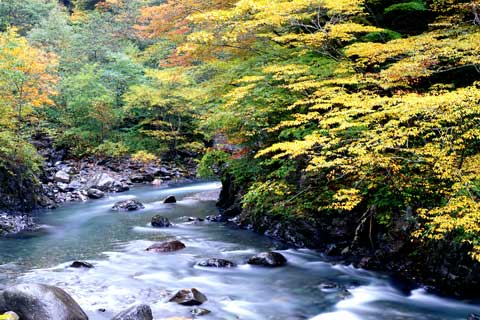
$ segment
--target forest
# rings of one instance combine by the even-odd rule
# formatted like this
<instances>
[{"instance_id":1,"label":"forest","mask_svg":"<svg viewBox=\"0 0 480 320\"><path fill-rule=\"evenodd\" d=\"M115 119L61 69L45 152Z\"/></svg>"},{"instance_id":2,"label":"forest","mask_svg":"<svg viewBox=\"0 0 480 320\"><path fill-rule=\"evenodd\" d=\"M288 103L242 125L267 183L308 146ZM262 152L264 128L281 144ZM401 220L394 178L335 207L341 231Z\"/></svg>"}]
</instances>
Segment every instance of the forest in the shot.
<instances>
[{"instance_id":1,"label":"forest","mask_svg":"<svg viewBox=\"0 0 480 320\"><path fill-rule=\"evenodd\" d=\"M298 247L314 248L368 269L395 271L405 278L435 287L436 292L459 296L478 296L480 265L480 2L467 0L67 0L0 0L0 171L0 195L13 180L27 181L30 185L40 184L45 160L38 154L34 140L44 136L53 141L55 147L65 149L69 159L99 158L122 159L130 157L146 162L196 160L198 179L221 179L223 188L218 204L222 221L230 221Z\"/></svg>"}]
</instances>

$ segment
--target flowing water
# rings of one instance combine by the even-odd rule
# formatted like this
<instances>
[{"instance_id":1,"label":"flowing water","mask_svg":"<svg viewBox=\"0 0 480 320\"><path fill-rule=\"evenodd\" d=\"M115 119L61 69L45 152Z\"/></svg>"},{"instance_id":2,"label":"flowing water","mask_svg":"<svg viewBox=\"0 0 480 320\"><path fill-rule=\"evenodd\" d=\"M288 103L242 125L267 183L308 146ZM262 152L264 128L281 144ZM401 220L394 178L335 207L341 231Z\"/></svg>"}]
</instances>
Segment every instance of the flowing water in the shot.
<instances>
[{"instance_id":1,"label":"flowing water","mask_svg":"<svg viewBox=\"0 0 480 320\"><path fill-rule=\"evenodd\" d=\"M349 320L353 319L434 320L466 319L470 313L480 313L480 305L440 298L426 293L420 289L405 293L395 287L387 276L345 266L331 264L314 251L286 249L280 244L245 230L234 230L220 224L204 222L195 224L186 222L186 217L203 217L217 213L212 195L220 185L216 183L199 183L172 187L138 187L126 193L111 196L105 199L67 205L59 209L43 213L39 218L44 227L41 232L0 240L0 286L18 283L43 283L61 287L71 294L93 320L109 319L116 313L135 303L146 303L152 307L155 320L177 316L189 317L192 308L168 302L168 298L179 289L196 287L209 298L202 306L213 312L201 319L280 319ZM272 269L246 265L245 261L256 252L276 249L288 258L288 266ZM187 245L186 249L172 253L153 253L144 251L150 244L167 239L179 239ZM146 204L145 210L124 213L109 210L115 201L135 198ZM194 264L201 259L210 257L224 258L236 262L238 267L230 269L202 268ZM175 225L167 229L155 229L148 225L153 214L161 214L169 218ZM67 266L74 260L87 260L96 266L92 269L72 269ZM347 295L343 289L323 289L321 283L333 282L349 290ZM161 200L172 193L180 200L177 204L163 204Z\"/></svg>"}]
</instances>

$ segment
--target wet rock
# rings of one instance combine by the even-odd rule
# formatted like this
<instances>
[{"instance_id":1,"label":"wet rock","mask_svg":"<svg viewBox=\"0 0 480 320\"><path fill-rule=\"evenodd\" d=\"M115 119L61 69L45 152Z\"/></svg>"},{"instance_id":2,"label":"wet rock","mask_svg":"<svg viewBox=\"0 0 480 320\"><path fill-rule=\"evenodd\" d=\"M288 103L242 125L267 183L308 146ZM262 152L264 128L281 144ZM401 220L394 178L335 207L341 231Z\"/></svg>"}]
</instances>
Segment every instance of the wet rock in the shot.
<instances>
[{"instance_id":1,"label":"wet rock","mask_svg":"<svg viewBox=\"0 0 480 320\"><path fill-rule=\"evenodd\" d=\"M5 320L20 320L20 317L14 312L10 311L8 312L7 312L2 315L0 315L0 319Z\"/></svg>"},{"instance_id":2,"label":"wet rock","mask_svg":"<svg viewBox=\"0 0 480 320\"><path fill-rule=\"evenodd\" d=\"M172 203L176 203L177 201L175 197L176 196L171 195L169 196L166 198L165 198L163 202L167 204Z\"/></svg>"},{"instance_id":3,"label":"wet rock","mask_svg":"<svg viewBox=\"0 0 480 320\"><path fill-rule=\"evenodd\" d=\"M121 182L116 180L111 187L111 191L119 193L122 192L128 191L130 188L125 184Z\"/></svg>"},{"instance_id":4,"label":"wet rock","mask_svg":"<svg viewBox=\"0 0 480 320\"><path fill-rule=\"evenodd\" d=\"M343 289L342 291L338 293L338 298L343 299L350 298L348 297L352 296L351 292L346 289Z\"/></svg>"},{"instance_id":5,"label":"wet rock","mask_svg":"<svg viewBox=\"0 0 480 320\"><path fill-rule=\"evenodd\" d=\"M70 182L70 175L66 172L62 170L61 170L57 172L56 172L53 178L55 182L68 183Z\"/></svg>"},{"instance_id":6,"label":"wet rock","mask_svg":"<svg viewBox=\"0 0 480 320\"><path fill-rule=\"evenodd\" d=\"M146 174L135 174L130 177L130 180L134 183L138 183L151 182L155 179L154 178L152 175Z\"/></svg>"},{"instance_id":7,"label":"wet rock","mask_svg":"<svg viewBox=\"0 0 480 320\"><path fill-rule=\"evenodd\" d=\"M319 285L320 290L326 292L330 292L338 290L339 287L338 284L337 284L333 282L324 282Z\"/></svg>"},{"instance_id":8,"label":"wet rock","mask_svg":"<svg viewBox=\"0 0 480 320\"><path fill-rule=\"evenodd\" d=\"M285 257L281 254L276 252L262 252L252 257L248 260L248 264L257 265L259 265L271 267L277 267L285 265L287 261Z\"/></svg>"},{"instance_id":9,"label":"wet rock","mask_svg":"<svg viewBox=\"0 0 480 320\"><path fill-rule=\"evenodd\" d=\"M83 261L75 261L69 266L72 268L93 268L95 267L91 264L87 262Z\"/></svg>"},{"instance_id":10,"label":"wet rock","mask_svg":"<svg viewBox=\"0 0 480 320\"><path fill-rule=\"evenodd\" d=\"M228 260L222 259L213 258L209 258L201 261L196 264L199 266L206 267L225 268L229 268L234 267L237 265L236 264Z\"/></svg>"},{"instance_id":11,"label":"wet rock","mask_svg":"<svg viewBox=\"0 0 480 320\"><path fill-rule=\"evenodd\" d=\"M87 196L92 199L99 199L104 197L105 195L106 194L102 191L98 189L92 188L91 188L87 190Z\"/></svg>"},{"instance_id":12,"label":"wet rock","mask_svg":"<svg viewBox=\"0 0 480 320\"><path fill-rule=\"evenodd\" d=\"M172 225L169 220L169 219L160 215L155 215L151 220L151 224L153 227L162 228L171 227Z\"/></svg>"},{"instance_id":13,"label":"wet rock","mask_svg":"<svg viewBox=\"0 0 480 320\"><path fill-rule=\"evenodd\" d=\"M6 289L0 293L0 310L11 310L17 314L23 320L88 320L88 317L78 304L74 301L72 297L63 290L59 288L51 286L38 284L20 284Z\"/></svg>"},{"instance_id":14,"label":"wet rock","mask_svg":"<svg viewBox=\"0 0 480 320\"><path fill-rule=\"evenodd\" d=\"M174 241L169 241L160 243L156 243L146 249L146 251L161 252L172 252L184 249L186 246L182 242L177 240L172 240Z\"/></svg>"},{"instance_id":15,"label":"wet rock","mask_svg":"<svg viewBox=\"0 0 480 320\"><path fill-rule=\"evenodd\" d=\"M115 204L112 208L112 210L121 211L133 211L143 209L145 208L143 204L140 202L136 200L123 200L125 201L120 201L116 203Z\"/></svg>"},{"instance_id":16,"label":"wet rock","mask_svg":"<svg viewBox=\"0 0 480 320\"><path fill-rule=\"evenodd\" d=\"M191 288L193 289L183 289L177 292L169 301L171 302L175 302L182 305L189 306L200 305L205 302L207 301L207 297L195 288Z\"/></svg>"},{"instance_id":17,"label":"wet rock","mask_svg":"<svg viewBox=\"0 0 480 320\"><path fill-rule=\"evenodd\" d=\"M480 314L473 313L469 315L467 319L468 320L480 320Z\"/></svg>"},{"instance_id":18,"label":"wet rock","mask_svg":"<svg viewBox=\"0 0 480 320\"><path fill-rule=\"evenodd\" d=\"M112 320L153 320L152 310L151 310L150 306L143 304L139 304L141 305L135 305L124 311L115 316Z\"/></svg>"},{"instance_id":19,"label":"wet rock","mask_svg":"<svg viewBox=\"0 0 480 320\"><path fill-rule=\"evenodd\" d=\"M188 217L187 220L189 222L203 222L205 219L197 217Z\"/></svg>"},{"instance_id":20,"label":"wet rock","mask_svg":"<svg viewBox=\"0 0 480 320\"><path fill-rule=\"evenodd\" d=\"M10 234L14 234L26 231L34 231L37 227L32 218L26 215L15 214L11 214L5 213L0 211L0 236L5 236Z\"/></svg>"},{"instance_id":21,"label":"wet rock","mask_svg":"<svg viewBox=\"0 0 480 320\"><path fill-rule=\"evenodd\" d=\"M211 311L207 309L201 308L193 308L191 312L194 317L201 316L203 316L211 313Z\"/></svg>"}]
</instances>

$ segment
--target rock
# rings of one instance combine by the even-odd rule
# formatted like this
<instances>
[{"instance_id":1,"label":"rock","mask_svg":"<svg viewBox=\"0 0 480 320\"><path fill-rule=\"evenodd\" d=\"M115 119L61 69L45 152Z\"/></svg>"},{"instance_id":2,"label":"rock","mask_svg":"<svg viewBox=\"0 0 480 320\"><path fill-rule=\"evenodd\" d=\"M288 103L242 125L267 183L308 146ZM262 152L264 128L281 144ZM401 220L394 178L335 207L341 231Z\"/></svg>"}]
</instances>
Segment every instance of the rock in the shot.
<instances>
[{"instance_id":1,"label":"rock","mask_svg":"<svg viewBox=\"0 0 480 320\"><path fill-rule=\"evenodd\" d=\"M91 264L87 262L83 261L75 261L69 266L72 268L93 268L95 267Z\"/></svg>"},{"instance_id":2,"label":"rock","mask_svg":"<svg viewBox=\"0 0 480 320\"><path fill-rule=\"evenodd\" d=\"M143 204L136 200L132 200L134 199L130 200L126 200L117 202L112 208L112 210L121 211L132 211L136 210L143 209L145 208Z\"/></svg>"},{"instance_id":3,"label":"rock","mask_svg":"<svg viewBox=\"0 0 480 320\"><path fill-rule=\"evenodd\" d=\"M98 189L92 188L91 188L87 190L87 196L92 199L99 199L104 197L105 195L106 194L102 191Z\"/></svg>"},{"instance_id":4,"label":"rock","mask_svg":"<svg viewBox=\"0 0 480 320\"><path fill-rule=\"evenodd\" d=\"M199 222L203 222L205 219L197 217L188 217L187 220L189 222L193 222L197 223Z\"/></svg>"},{"instance_id":5,"label":"rock","mask_svg":"<svg viewBox=\"0 0 480 320\"><path fill-rule=\"evenodd\" d=\"M468 320L480 320L480 314L473 313L469 315L467 319Z\"/></svg>"},{"instance_id":6,"label":"rock","mask_svg":"<svg viewBox=\"0 0 480 320\"><path fill-rule=\"evenodd\" d=\"M0 319L5 320L20 320L20 317L14 312L10 311L8 312L7 312L2 315L0 315Z\"/></svg>"},{"instance_id":7,"label":"rock","mask_svg":"<svg viewBox=\"0 0 480 320\"><path fill-rule=\"evenodd\" d=\"M341 299L345 299L351 296L352 296L351 292L346 289L343 289L343 290L339 292L337 296Z\"/></svg>"},{"instance_id":8,"label":"rock","mask_svg":"<svg viewBox=\"0 0 480 320\"><path fill-rule=\"evenodd\" d=\"M207 309L201 308L193 308L191 312L194 317L206 315L211 313L211 311Z\"/></svg>"},{"instance_id":9,"label":"rock","mask_svg":"<svg viewBox=\"0 0 480 320\"><path fill-rule=\"evenodd\" d=\"M69 187L69 184L61 182L57 182L56 185L59 190L63 192L71 191Z\"/></svg>"},{"instance_id":10,"label":"rock","mask_svg":"<svg viewBox=\"0 0 480 320\"><path fill-rule=\"evenodd\" d=\"M83 186L83 185L80 181L76 180L74 181L72 181L68 186L69 189L73 191L81 189Z\"/></svg>"},{"instance_id":11,"label":"rock","mask_svg":"<svg viewBox=\"0 0 480 320\"><path fill-rule=\"evenodd\" d=\"M70 175L64 171L63 170L59 170L61 171L56 172L53 178L54 178L54 181L64 183L69 183L70 181Z\"/></svg>"},{"instance_id":12,"label":"rock","mask_svg":"<svg viewBox=\"0 0 480 320\"><path fill-rule=\"evenodd\" d=\"M115 316L112 320L153 320L152 310L151 310L150 306L143 304L139 304L141 305L135 305L124 311Z\"/></svg>"},{"instance_id":13,"label":"rock","mask_svg":"<svg viewBox=\"0 0 480 320\"><path fill-rule=\"evenodd\" d=\"M225 268L229 268L237 266L236 265L236 264L228 260L222 259L213 258L209 258L201 261L197 263L198 266L207 267Z\"/></svg>"},{"instance_id":14,"label":"rock","mask_svg":"<svg viewBox=\"0 0 480 320\"><path fill-rule=\"evenodd\" d=\"M254 256L248 260L248 264L257 265L259 265L271 267L277 267L285 265L287 261L285 257L281 254L276 252L263 252Z\"/></svg>"},{"instance_id":15,"label":"rock","mask_svg":"<svg viewBox=\"0 0 480 320\"><path fill-rule=\"evenodd\" d=\"M172 203L176 203L177 201L175 197L176 196L171 195L169 196L168 197L164 199L163 203L167 204Z\"/></svg>"},{"instance_id":16,"label":"rock","mask_svg":"<svg viewBox=\"0 0 480 320\"><path fill-rule=\"evenodd\" d=\"M88 317L78 304L74 301L72 297L63 290L59 288L51 286L39 284L20 284L6 289L0 293L0 310L11 310L17 314L23 320L88 320Z\"/></svg>"},{"instance_id":17,"label":"rock","mask_svg":"<svg viewBox=\"0 0 480 320\"><path fill-rule=\"evenodd\" d=\"M125 184L121 182L116 180L111 187L111 191L119 193L122 192L128 191L130 188Z\"/></svg>"},{"instance_id":18,"label":"rock","mask_svg":"<svg viewBox=\"0 0 480 320\"><path fill-rule=\"evenodd\" d=\"M329 292L333 291L338 290L339 287L338 284L337 284L333 282L323 282L325 283L321 283L319 286L320 289L325 292Z\"/></svg>"},{"instance_id":19,"label":"rock","mask_svg":"<svg viewBox=\"0 0 480 320\"><path fill-rule=\"evenodd\" d=\"M154 227L163 228L167 227L171 227L172 225L169 220L168 218L159 215L155 215L151 220L151 225Z\"/></svg>"},{"instance_id":20,"label":"rock","mask_svg":"<svg viewBox=\"0 0 480 320\"><path fill-rule=\"evenodd\" d=\"M193 289L183 289L177 292L169 301L170 302L175 302L182 305L189 306L200 305L205 302L207 301L207 300L206 296L196 289L192 288Z\"/></svg>"},{"instance_id":21,"label":"rock","mask_svg":"<svg viewBox=\"0 0 480 320\"><path fill-rule=\"evenodd\" d=\"M157 186L158 186L162 185L163 181L161 179L157 178L152 181L152 185Z\"/></svg>"},{"instance_id":22,"label":"rock","mask_svg":"<svg viewBox=\"0 0 480 320\"><path fill-rule=\"evenodd\" d=\"M171 252L181 250L185 248L186 248L185 244L177 240L172 240L174 241L169 241L160 243L156 243L146 249L146 251L161 252Z\"/></svg>"},{"instance_id":23,"label":"rock","mask_svg":"<svg viewBox=\"0 0 480 320\"><path fill-rule=\"evenodd\" d=\"M5 236L10 234L14 234L26 231L33 231L37 229L37 227L32 218L26 215L8 214L0 211L0 236Z\"/></svg>"}]
</instances>

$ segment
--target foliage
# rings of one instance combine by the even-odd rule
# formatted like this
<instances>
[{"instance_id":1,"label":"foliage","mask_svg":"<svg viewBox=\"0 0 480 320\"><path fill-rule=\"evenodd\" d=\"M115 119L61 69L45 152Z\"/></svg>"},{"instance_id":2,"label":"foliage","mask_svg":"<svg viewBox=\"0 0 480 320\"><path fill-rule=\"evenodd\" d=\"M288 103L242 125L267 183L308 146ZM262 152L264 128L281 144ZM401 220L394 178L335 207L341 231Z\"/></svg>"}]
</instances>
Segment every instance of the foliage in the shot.
<instances>
[{"instance_id":1,"label":"foliage","mask_svg":"<svg viewBox=\"0 0 480 320\"><path fill-rule=\"evenodd\" d=\"M139 151L132 155L132 159L135 161L141 162L144 163L149 163L157 160L157 157L154 155L145 151Z\"/></svg>"}]
</instances>

